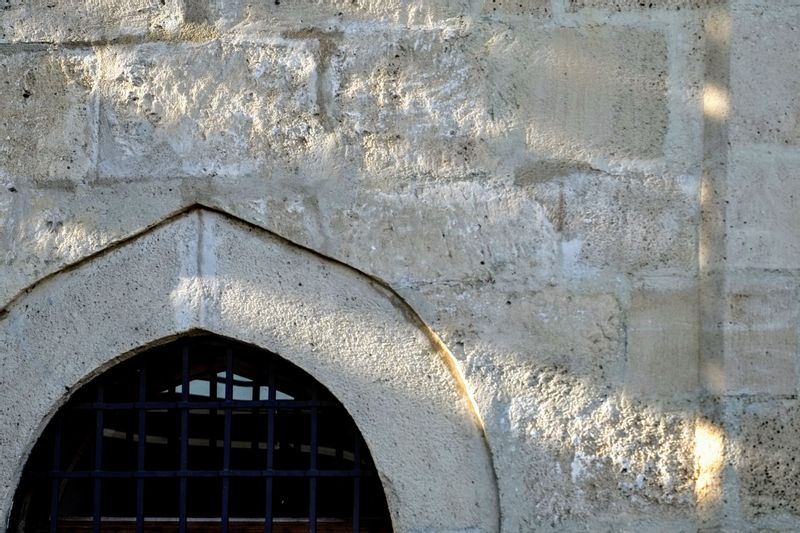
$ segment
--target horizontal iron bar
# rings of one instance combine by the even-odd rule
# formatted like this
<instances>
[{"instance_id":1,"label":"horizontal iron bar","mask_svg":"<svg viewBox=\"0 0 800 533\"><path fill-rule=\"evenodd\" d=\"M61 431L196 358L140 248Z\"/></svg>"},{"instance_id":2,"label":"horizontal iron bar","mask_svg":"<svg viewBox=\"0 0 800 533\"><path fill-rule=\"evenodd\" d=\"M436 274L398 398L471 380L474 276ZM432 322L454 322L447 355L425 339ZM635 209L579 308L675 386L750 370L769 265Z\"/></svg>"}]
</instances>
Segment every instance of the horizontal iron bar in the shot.
<instances>
[{"instance_id":1,"label":"horizontal iron bar","mask_svg":"<svg viewBox=\"0 0 800 533\"><path fill-rule=\"evenodd\" d=\"M370 471L355 470L224 470L147 470L143 471L52 471L47 473L46 477L56 479L89 478L120 478L124 479L155 478L255 478L327 477L367 477L371 475Z\"/></svg>"},{"instance_id":2,"label":"horizontal iron bar","mask_svg":"<svg viewBox=\"0 0 800 533\"><path fill-rule=\"evenodd\" d=\"M72 409L85 410L125 410L148 409L186 409L215 408L219 409L226 408L256 408L261 407L281 409L287 409L309 407L342 407L338 402L314 400L243 400L193 401L163 401L129 402L114 403L98 402L81 403L71 407Z\"/></svg>"}]
</instances>

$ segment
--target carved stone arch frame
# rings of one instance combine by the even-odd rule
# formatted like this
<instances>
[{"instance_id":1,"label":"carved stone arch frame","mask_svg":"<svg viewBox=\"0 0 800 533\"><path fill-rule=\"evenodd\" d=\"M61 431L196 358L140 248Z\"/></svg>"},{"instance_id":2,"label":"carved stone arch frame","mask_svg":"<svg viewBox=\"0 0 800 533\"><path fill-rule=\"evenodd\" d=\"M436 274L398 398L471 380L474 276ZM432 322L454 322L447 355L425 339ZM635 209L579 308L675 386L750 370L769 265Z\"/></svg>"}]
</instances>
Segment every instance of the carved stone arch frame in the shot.
<instances>
[{"instance_id":1,"label":"carved stone arch frame","mask_svg":"<svg viewBox=\"0 0 800 533\"><path fill-rule=\"evenodd\" d=\"M195 205L132 237L42 280L16 297L0 314L0 520L6 525L13 496L28 454L51 417L77 388L124 358L152 346L195 331L210 332L255 345L278 354L311 374L342 401L364 436L381 476L395 531L499 531L498 489L482 426L449 353L434 334L394 292L369 276L219 211Z\"/></svg>"}]
</instances>

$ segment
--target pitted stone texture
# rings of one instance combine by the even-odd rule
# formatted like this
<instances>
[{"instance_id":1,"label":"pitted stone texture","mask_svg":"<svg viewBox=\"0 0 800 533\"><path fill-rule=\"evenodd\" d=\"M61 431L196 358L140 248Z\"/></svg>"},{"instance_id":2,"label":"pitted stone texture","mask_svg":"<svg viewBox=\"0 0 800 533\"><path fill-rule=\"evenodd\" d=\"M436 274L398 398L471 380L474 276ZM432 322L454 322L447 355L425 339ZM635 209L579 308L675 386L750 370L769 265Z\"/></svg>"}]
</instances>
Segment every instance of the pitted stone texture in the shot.
<instances>
[{"instance_id":1,"label":"pitted stone texture","mask_svg":"<svg viewBox=\"0 0 800 533\"><path fill-rule=\"evenodd\" d=\"M61 0L54 2L43 0L5 0L0 18L0 42L100 42L144 37L149 32L167 28L176 29L181 17L181 6L179 0Z\"/></svg>"},{"instance_id":2,"label":"pitted stone texture","mask_svg":"<svg viewBox=\"0 0 800 533\"><path fill-rule=\"evenodd\" d=\"M3 220L4 229L0 234L0 254L6 261L0 265L0 307L4 306L12 296L38 280L61 269L66 265L82 259L119 240L141 231L186 206L186 201L181 194L180 181L167 180L155 186L145 183L129 183L119 187L31 188L19 183L15 187L9 182L16 192L0 189L0 199L9 197L8 217Z\"/></svg>"},{"instance_id":3,"label":"pitted stone texture","mask_svg":"<svg viewBox=\"0 0 800 533\"><path fill-rule=\"evenodd\" d=\"M725 241L727 264L732 268L795 269L800 267L800 241L796 237L800 232L800 217L797 213L800 206L800 182L797 178L797 170L800 166L800 151L795 148L765 145L743 146L739 145L731 156L726 198L728 233Z\"/></svg>"},{"instance_id":4,"label":"pitted stone texture","mask_svg":"<svg viewBox=\"0 0 800 533\"><path fill-rule=\"evenodd\" d=\"M332 28L351 22L375 24L397 24L403 26L435 26L452 19L475 15L486 0L272 0L268 2L257 0L239 0L224 2L215 2L208 0L189 0L193 10L203 13L204 19L214 24L230 26L241 23L264 22L276 29L304 27ZM526 3L540 4L548 0L526 0Z\"/></svg>"},{"instance_id":5,"label":"pitted stone texture","mask_svg":"<svg viewBox=\"0 0 800 533\"><path fill-rule=\"evenodd\" d=\"M361 170L370 181L386 187L423 179L463 180L484 178L487 171L481 164L487 149L482 133L484 125L490 119L484 85L480 80L483 75L469 40L454 28L409 31L393 29L367 29L365 33L348 34L339 55L332 62L332 83L335 93L333 118L351 142L360 146Z\"/></svg>"},{"instance_id":6,"label":"pitted stone texture","mask_svg":"<svg viewBox=\"0 0 800 533\"><path fill-rule=\"evenodd\" d=\"M494 353L508 365L527 364L551 365L569 370L573 375L590 375L599 382L618 380L624 354L623 343L623 313L618 300L611 294L577 292L558 287L524 288L514 283L487 281L461 287L437 284L421 286L415 290L414 304L424 313L429 309L433 316L426 316L460 359L468 360L486 353Z\"/></svg>"},{"instance_id":7,"label":"pitted stone texture","mask_svg":"<svg viewBox=\"0 0 800 533\"><path fill-rule=\"evenodd\" d=\"M731 16L731 45L736 52L731 54L730 93L730 139L735 142L770 143L797 146L800 142L800 108L796 96L800 90L800 25L796 24L800 16L800 5L791 2L751 1L734 1Z\"/></svg>"},{"instance_id":8,"label":"pitted stone texture","mask_svg":"<svg viewBox=\"0 0 800 533\"><path fill-rule=\"evenodd\" d=\"M72 184L85 179L92 171L95 146L95 113L91 94L95 83L95 68L93 54L82 51L22 51L14 54L11 50L0 50L0 123L0 180L13 187L21 188L34 182L41 184Z\"/></svg>"},{"instance_id":9,"label":"pitted stone texture","mask_svg":"<svg viewBox=\"0 0 800 533\"><path fill-rule=\"evenodd\" d=\"M504 18L509 16L514 17L541 16L551 14L551 4L550 0L483 0L482 13L494 17Z\"/></svg>"},{"instance_id":10,"label":"pitted stone texture","mask_svg":"<svg viewBox=\"0 0 800 533\"><path fill-rule=\"evenodd\" d=\"M316 91L316 41L288 41L277 39L260 45L213 43L207 44L153 44L109 47L100 56L100 80L99 93L101 112L98 178L107 180L152 177L200 176L242 174L270 165L290 165L295 158L319 147L321 129Z\"/></svg>"},{"instance_id":11,"label":"pitted stone texture","mask_svg":"<svg viewBox=\"0 0 800 533\"><path fill-rule=\"evenodd\" d=\"M798 517L800 513L800 403L796 400L756 404L748 407L742 417L738 445L739 454L736 468L740 484L740 496L744 515L749 518L766 517L778 517L784 513L794 518L794 527L785 530L795 530L800 523Z\"/></svg>"},{"instance_id":12,"label":"pitted stone texture","mask_svg":"<svg viewBox=\"0 0 800 533\"><path fill-rule=\"evenodd\" d=\"M634 291L627 321L627 352L626 389L638 397L670 397L697 392L700 349L698 295L697 288L691 284L687 287L659 287L657 283L645 283Z\"/></svg>"},{"instance_id":13,"label":"pitted stone texture","mask_svg":"<svg viewBox=\"0 0 800 533\"><path fill-rule=\"evenodd\" d=\"M499 479L505 531L595 531L600 523L610 530L624 528L619 521L620 516L648 516L652 521L649 527L657 529L674 521L684 528L690 524L693 502L693 460L694 416L690 403L671 410L634 401L588 379L576 377L563 368L490 364L471 368L467 378L476 385L476 398L481 401L483 390L479 382L498 383L489 419L491 434L496 432L493 448Z\"/></svg>"},{"instance_id":14,"label":"pitted stone texture","mask_svg":"<svg viewBox=\"0 0 800 533\"><path fill-rule=\"evenodd\" d=\"M798 350L800 346L798 339L798 328L800 317L800 306L796 281L789 276L770 276L755 279L731 275L727 291L727 319L724 326L726 390L730 394L749 394L796 395L798 391Z\"/></svg>"},{"instance_id":15,"label":"pitted stone texture","mask_svg":"<svg viewBox=\"0 0 800 533\"><path fill-rule=\"evenodd\" d=\"M600 271L638 272L671 269L692 273L696 263L696 235L695 226L697 219L696 188L680 179L670 179L652 176L617 177L596 173L580 173L534 185L535 195L546 209L548 219L561 235L561 266L566 275L582 276L593 275Z\"/></svg>"},{"instance_id":16,"label":"pitted stone texture","mask_svg":"<svg viewBox=\"0 0 800 533\"><path fill-rule=\"evenodd\" d=\"M577 11L587 8L593 8L614 11L643 10L661 10L702 9L722 5L726 0L569 0L569 11Z\"/></svg>"},{"instance_id":17,"label":"pitted stone texture","mask_svg":"<svg viewBox=\"0 0 800 533\"><path fill-rule=\"evenodd\" d=\"M528 195L512 189L489 188L468 182L446 186L432 186L395 194L360 194L349 208L335 211L330 219L332 255L401 286L422 282L485 279L495 276L517 276L524 271L536 278L546 278L553 272L557 258L557 241L541 207ZM349 246L350 242L359 242L360 246Z\"/></svg>"},{"instance_id":18,"label":"pitted stone texture","mask_svg":"<svg viewBox=\"0 0 800 533\"><path fill-rule=\"evenodd\" d=\"M572 28L554 28L520 24L499 28L486 36L486 62L492 89L492 125L499 133L519 137L526 147L540 158L591 160L595 158L606 160L655 159L663 156L668 116L666 86L668 65L666 40L662 33L634 28L591 26Z\"/></svg>"}]
</instances>

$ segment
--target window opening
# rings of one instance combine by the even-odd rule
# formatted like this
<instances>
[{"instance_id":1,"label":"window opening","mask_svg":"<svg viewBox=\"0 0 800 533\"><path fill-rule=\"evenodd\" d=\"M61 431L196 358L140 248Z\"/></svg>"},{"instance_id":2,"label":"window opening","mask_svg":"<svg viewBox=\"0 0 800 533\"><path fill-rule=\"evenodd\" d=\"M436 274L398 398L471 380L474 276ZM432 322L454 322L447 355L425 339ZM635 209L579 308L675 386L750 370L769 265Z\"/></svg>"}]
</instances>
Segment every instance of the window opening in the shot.
<instances>
[{"instance_id":1,"label":"window opening","mask_svg":"<svg viewBox=\"0 0 800 533\"><path fill-rule=\"evenodd\" d=\"M146 352L121 363L80 389L54 417L35 447L23 473L12 514L11 531L45 533L70 532L248 532L289 533L390 532L391 527L383 489L367 447L354 422L339 401L310 375L274 354L213 336L187 338Z\"/></svg>"}]
</instances>

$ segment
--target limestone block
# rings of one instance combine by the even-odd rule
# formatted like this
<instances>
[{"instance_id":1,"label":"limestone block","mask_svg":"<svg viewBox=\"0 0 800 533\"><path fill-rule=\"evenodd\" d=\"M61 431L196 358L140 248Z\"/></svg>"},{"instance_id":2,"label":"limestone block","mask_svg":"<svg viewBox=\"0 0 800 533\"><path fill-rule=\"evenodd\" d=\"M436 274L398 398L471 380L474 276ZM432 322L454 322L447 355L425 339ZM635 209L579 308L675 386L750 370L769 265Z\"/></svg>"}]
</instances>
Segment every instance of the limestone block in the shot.
<instances>
[{"instance_id":1,"label":"limestone block","mask_svg":"<svg viewBox=\"0 0 800 533\"><path fill-rule=\"evenodd\" d=\"M56 2L41 0L9 0L4 2L2 15L0 19L0 42L97 42L142 37L151 31L168 28L176 29L181 19L181 2L174 0L155 1L151 0L60 0Z\"/></svg>"},{"instance_id":2,"label":"limestone block","mask_svg":"<svg viewBox=\"0 0 800 533\"><path fill-rule=\"evenodd\" d=\"M800 513L800 404L796 399L756 404L748 407L741 418L737 446L739 453L735 465L740 485L740 499L745 517L751 518L772 516L776 517L782 514L794 515L794 527L780 530L793 530L797 528L797 517Z\"/></svg>"},{"instance_id":3,"label":"limestone block","mask_svg":"<svg viewBox=\"0 0 800 533\"><path fill-rule=\"evenodd\" d=\"M572 276L585 276L600 270L618 272L637 272L669 269L693 272L696 264L696 237L695 224L697 219L696 188L691 180L673 179L650 176L617 177L596 173L577 173L567 177L535 184L536 197L544 206L549 220L561 235L561 265L565 274Z\"/></svg>"},{"instance_id":4,"label":"limestone block","mask_svg":"<svg viewBox=\"0 0 800 533\"><path fill-rule=\"evenodd\" d=\"M661 530L653 524L661 525L675 519L690 519L694 503L692 454L694 435L694 414L688 402L671 409L638 401L584 376L577 376L564 369L534 364L487 364L476 369L469 382L485 381L493 391L492 410L486 418L498 473L505 531L626 531L634 517L647 516L655 521L647 527L629 530ZM481 385L475 384L480 398Z\"/></svg>"},{"instance_id":5,"label":"limestone block","mask_svg":"<svg viewBox=\"0 0 800 533\"><path fill-rule=\"evenodd\" d=\"M104 179L123 179L246 174L264 166L289 165L294 158L316 149L321 130L316 85L316 41L276 39L262 44L189 43L181 44L156 43L137 46L113 46L101 54L99 178Z\"/></svg>"},{"instance_id":6,"label":"limestone block","mask_svg":"<svg viewBox=\"0 0 800 533\"><path fill-rule=\"evenodd\" d=\"M399 177L403 182L428 177L435 179L477 179L485 177L486 170L480 163L487 146L480 134L489 117L481 69L470 42L450 28L413 31L394 29L347 35L342 45L342 56L332 61L332 85L334 89L334 119L347 137L360 147L362 172L372 181L385 187L389 180L396 186Z\"/></svg>"},{"instance_id":7,"label":"limestone block","mask_svg":"<svg viewBox=\"0 0 800 533\"><path fill-rule=\"evenodd\" d=\"M559 287L548 287L524 289L516 284L487 282L457 287L436 284L422 286L416 289L415 304L424 309L430 308L430 320L436 330L440 331L450 346L458 346L458 353L467 358L478 357L490 353L509 364L529 364L552 365L570 370L574 375L589 375L601 382L618 377L613 374L621 365L623 354L623 315L619 302L613 294L599 293L582 293Z\"/></svg>"},{"instance_id":8,"label":"limestone block","mask_svg":"<svg viewBox=\"0 0 800 533\"><path fill-rule=\"evenodd\" d=\"M750 268L783 269L800 267L800 241L797 237L800 232L800 182L797 178L797 170L800 166L800 151L794 148L771 147L764 145L749 147L738 145L730 160L727 193L727 212L728 236L726 244L728 265L732 268Z\"/></svg>"},{"instance_id":9,"label":"limestone block","mask_svg":"<svg viewBox=\"0 0 800 533\"><path fill-rule=\"evenodd\" d=\"M218 25L232 26L243 22L247 23L262 21L277 29L305 27L332 28L344 23L395 24L406 26L434 26L450 19L474 15L486 0L277 0L266 1L254 0L234 0L223 2L216 2L209 0L191 0L193 11L202 13L203 20ZM542 4L548 0L526 0L525 3Z\"/></svg>"},{"instance_id":10,"label":"limestone block","mask_svg":"<svg viewBox=\"0 0 800 533\"><path fill-rule=\"evenodd\" d=\"M800 6L790 2L739 1L734 3L731 13L731 43L729 137L734 142L772 143L797 146L800 141L800 105L796 97L800 89L800 26L796 23L800 17Z\"/></svg>"},{"instance_id":11,"label":"limestone block","mask_svg":"<svg viewBox=\"0 0 800 533\"><path fill-rule=\"evenodd\" d=\"M727 318L724 328L725 358L725 370L728 394L754 394L763 393L781 395L796 395L798 386L798 318L800 314L800 306L796 284L790 279L778 277L776 279L731 281L727 297Z\"/></svg>"},{"instance_id":12,"label":"limestone block","mask_svg":"<svg viewBox=\"0 0 800 533\"><path fill-rule=\"evenodd\" d=\"M549 0L484 0L482 8L482 14L500 18L520 16L536 16L549 15L551 11Z\"/></svg>"},{"instance_id":13,"label":"limestone block","mask_svg":"<svg viewBox=\"0 0 800 533\"><path fill-rule=\"evenodd\" d=\"M392 194L360 194L351 206L335 209L330 215L330 231L333 236L328 242L332 255L365 271L378 275L396 286L405 286L420 282L489 279L494 276L529 276L533 278L547 277L553 270L556 258L557 242L540 206L532 199L519 191L487 188L471 183L447 186L435 186Z\"/></svg>"},{"instance_id":14,"label":"limestone block","mask_svg":"<svg viewBox=\"0 0 800 533\"><path fill-rule=\"evenodd\" d=\"M498 133L523 135L526 147L540 158L590 160L598 157L605 160L652 159L663 156L668 117L667 100L667 46L663 33L626 27L590 26L574 28L556 28L519 24L499 27L486 36L488 76L491 81L491 105L493 125Z\"/></svg>"},{"instance_id":15,"label":"limestone block","mask_svg":"<svg viewBox=\"0 0 800 533\"><path fill-rule=\"evenodd\" d=\"M695 287L671 289L644 286L636 289L633 294L627 322L627 353L626 388L635 395L643 397L654 396L671 396L693 393L698 386L699 344L699 321L698 294Z\"/></svg>"},{"instance_id":16,"label":"limestone block","mask_svg":"<svg viewBox=\"0 0 800 533\"><path fill-rule=\"evenodd\" d=\"M23 51L15 53L3 48L0 52L0 117L0 180L18 188L31 183L74 183L86 178L92 170L95 147L95 116L91 94L93 89L95 71L93 54L83 51Z\"/></svg>"},{"instance_id":17,"label":"limestone block","mask_svg":"<svg viewBox=\"0 0 800 533\"><path fill-rule=\"evenodd\" d=\"M577 11L587 8L593 8L614 11L639 10L658 10L667 9L671 10L692 9L700 9L715 6L722 4L725 0L569 0L568 7L570 11Z\"/></svg>"}]
</instances>

